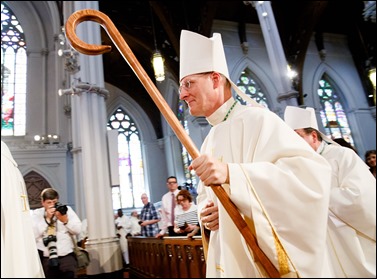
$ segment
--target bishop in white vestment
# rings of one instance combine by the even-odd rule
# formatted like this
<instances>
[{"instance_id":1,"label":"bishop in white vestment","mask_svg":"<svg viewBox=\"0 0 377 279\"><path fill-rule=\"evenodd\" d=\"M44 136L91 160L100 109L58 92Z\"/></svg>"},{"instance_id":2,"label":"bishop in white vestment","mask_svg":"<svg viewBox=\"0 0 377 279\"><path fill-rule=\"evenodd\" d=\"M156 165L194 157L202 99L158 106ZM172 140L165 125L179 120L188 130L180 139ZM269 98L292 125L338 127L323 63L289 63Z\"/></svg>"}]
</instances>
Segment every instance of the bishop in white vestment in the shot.
<instances>
[{"instance_id":1,"label":"bishop in white vestment","mask_svg":"<svg viewBox=\"0 0 377 279\"><path fill-rule=\"evenodd\" d=\"M43 278L45 277L38 253L32 226L31 216L25 183L22 175L18 168L17 164L14 160L7 145L1 140L1 278Z\"/></svg>"},{"instance_id":2,"label":"bishop in white vestment","mask_svg":"<svg viewBox=\"0 0 377 279\"><path fill-rule=\"evenodd\" d=\"M332 168L332 177L331 182L328 186L331 190L330 194L328 226L327 244L334 276L338 278L376 278L376 180L363 160L351 149L339 145L318 130L318 125L314 109L310 107L302 108L287 106L284 117L287 124L300 135L312 148L329 162ZM322 136L320 140L316 132Z\"/></svg>"},{"instance_id":3,"label":"bishop in white vestment","mask_svg":"<svg viewBox=\"0 0 377 279\"><path fill-rule=\"evenodd\" d=\"M230 185L223 185L229 192L230 197L245 218L253 221L258 243L261 248L280 272L281 276L318 277L326 277L329 273L325 259L326 243L327 211L329 198L330 167L327 162L312 150L295 133L291 133L288 126L272 112L262 108L248 108L237 103L226 121L221 122L235 99L231 99L207 119L213 126L201 149L201 154L208 154L228 163ZM198 207L203 208L208 201L212 199L219 208L219 230L210 233L207 261L207 277L225 278L230 277L251 278L265 276L259 270L242 236L211 189L200 183L198 190Z\"/></svg>"},{"instance_id":4,"label":"bishop in white vestment","mask_svg":"<svg viewBox=\"0 0 377 279\"><path fill-rule=\"evenodd\" d=\"M201 155L193 160L189 168L195 171L201 180L198 187L198 214L211 200L218 207L219 229L210 232L206 265L206 277L229 278L248 278L267 277L266 268L255 261L253 252L211 188L211 184L221 184L255 236L258 245L282 277L328 277L329 273L326 258L326 241L327 213L330 189L331 169L327 161L313 150L280 118L276 114L261 106L247 96L230 80L220 33L215 33L211 39L196 33L184 30L181 34L180 48L180 99L187 103L193 116L205 116L212 127L200 150ZM232 95L231 86L240 97L249 103L250 107L239 104ZM204 248L207 239L202 232ZM201 224L202 228L209 225Z\"/></svg>"}]
</instances>

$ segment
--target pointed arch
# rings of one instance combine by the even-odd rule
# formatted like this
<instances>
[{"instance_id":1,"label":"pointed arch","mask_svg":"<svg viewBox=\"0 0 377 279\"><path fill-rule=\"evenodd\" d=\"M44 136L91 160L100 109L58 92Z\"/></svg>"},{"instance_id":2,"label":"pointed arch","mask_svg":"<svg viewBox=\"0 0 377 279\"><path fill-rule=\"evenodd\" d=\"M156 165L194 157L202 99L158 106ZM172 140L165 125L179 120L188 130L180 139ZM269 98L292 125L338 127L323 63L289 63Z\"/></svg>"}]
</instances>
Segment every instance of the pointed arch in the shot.
<instances>
[{"instance_id":1,"label":"pointed arch","mask_svg":"<svg viewBox=\"0 0 377 279\"><path fill-rule=\"evenodd\" d=\"M320 107L320 103L316 93L319 87L319 82L325 74L331 79L332 85L336 88L339 93L340 91L339 97L343 103L345 109L348 111L351 109L350 105L356 101L355 99L351 100L346 99L353 95L347 94L347 98L345 93L349 91L349 89L347 86L347 81L340 75L330 66L322 62L314 72L312 81L311 86L313 94L311 94L312 99L311 101L316 107Z\"/></svg>"},{"instance_id":2,"label":"pointed arch","mask_svg":"<svg viewBox=\"0 0 377 279\"><path fill-rule=\"evenodd\" d=\"M2 28L1 41L1 107L2 114L1 131L1 136L24 136L26 132L26 106L27 66L27 54L26 56L27 47L25 35L22 26L13 11L5 3L1 2L1 24Z\"/></svg>"},{"instance_id":3,"label":"pointed arch","mask_svg":"<svg viewBox=\"0 0 377 279\"><path fill-rule=\"evenodd\" d=\"M26 117L24 134L18 136L20 140L33 140L34 134L44 134L53 131L49 131L48 123L54 123L61 111L58 106L60 105L58 94L51 94L51 84L55 84L56 88L60 85L59 79L53 79L49 78L51 71L48 69L57 69L53 66L58 62L58 58L54 51L56 46L55 41L57 34L61 31L61 27L59 11L55 1L1 1L6 4L14 12L22 27L27 43L27 63L24 70L27 74L26 79L26 92L24 100L26 112L27 114L32 113L32 117ZM47 100L56 99L50 107L44 106L40 106ZM13 140L10 136L8 140Z\"/></svg>"},{"instance_id":4,"label":"pointed arch","mask_svg":"<svg viewBox=\"0 0 377 279\"><path fill-rule=\"evenodd\" d=\"M141 207L142 203L139 198L141 194L147 192L144 177L144 162L142 154L142 148L139 130L133 119L125 110L120 107L119 106L107 122L107 130L118 130L118 153L119 185L112 185L113 205L113 209L120 208L130 208Z\"/></svg>"},{"instance_id":5,"label":"pointed arch","mask_svg":"<svg viewBox=\"0 0 377 279\"><path fill-rule=\"evenodd\" d=\"M127 94L118 88L108 83L104 86L111 92L110 97L107 101L107 120L115 112L118 107L120 107L126 111L134 120L136 124L140 131L140 137L142 142L146 143L156 140L156 135L152 133L154 130L153 126L149 120L147 114L145 114L143 108Z\"/></svg>"},{"instance_id":6,"label":"pointed arch","mask_svg":"<svg viewBox=\"0 0 377 279\"><path fill-rule=\"evenodd\" d=\"M261 87L260 82L256 81L258 80L249 68L246 68L241 74L236 84L238 88L239 88L247 95L253 99L258 103L262 105L266 108L269 108L266 94L264 93L262 88ZM240 96L236 96L236 99L242 104L246 105L246 103Z\"/></svg>"},{"instance_id":7,"label":"pointed arch","mask_svg":"<svg viewBox=\"0 0 377 279\"><path fill-rule=\"evenodd\" d=\"M110 96L106 103L108 113L107 118L108 120L119 110L129 117L129 121L133 122L134 124L132 129L137 129L137 135L139 135L141 156L139 162L142 168L142 177L138 176L138 181L133 181L130 176L128 181L121 180L121 186L117 189L113 188L113 203L114 209L119 208L120 202L122 207L141 207L141 202L140 197L142 193L139 191L145 192L150 196L154 189L150 189L150 185L149 181L153 181L149 170L153 170L153 164L150 158L156 149L157 136L154 132L153 134L154 128L147 115L144 111L142 107L125 92L114 86L112 84L106 83L106 88L110 91ZM122 194L122 186L124 189L124 182L132 186L135 185L136 189L132 188L132 200L130 200L131 197L120 198L119 203L117 196L127 195L124 190ZM118 160L125 162L120 156ZM121 138L117 138L123 141L123 147L125 141ZM134 136L132 140L136 140ZM141 178L143 181L139 182Z\"/></svg>"},{"instance_id":8,"label":"pointed arch","mask_svg":"<svg viewBox=\"0 0 377 279\"><path fill-rule=\"evenodd\" d=\"M30 208L31 210L36 209L42 207L41 200L41 193L44 189L52 187L50 183L40 174L36 171L32 170L25 175L24 178L27 191Z\"/></svg>"},{"instance_id":9,"label":"pointed arch","mask_svg":"<svg viewBox=\"0 0 377 279\"><path fill-rule=\"evenodd\" d=\"M277 89L274 85L274 83L271 79L267 72L254 61L248 57L243 57L235 63L234 67L231 72L230 75L231 80L235 82L239 80L243 72L246 70L250 73L252 77L258 84L265 96L267 100L268 108L273 111L275 107L278 107L277 98L278 94Z\"/></svg>"},{"instance_id":10,"label":"pointed arch","mask_svg":"<svg viewBox=\"0 0 377 279\"><path fill-rule=\"evenodd\" d=\"M321 124L324 130L326 135L332 138L342 138L344 139L353 146L355 146L354 140L352 135L351 126L349 122L347 114L351 109L349 104L354 103L355 100L350 100L345 97L345 92L348 92L347 81L342 78L338 73L325 63L322 63L316 70L313 75L311 95L312 100L311 100L315 107L319 108Z\"/></svg>"},{"instance_id":11,"label":"pointed arch","mask_svg":"<svg viewBox=\"0 0 377 279\"><path fill-rule=\"evenodd\" d=\"M40 165L34 165L20 166L20 170L24 178L28 195L30 206L31 209L35 209L41 207L40 200L40 194L43 189L51 187L60 190L58 190L61 197L65 194L57 176L53 168L54 164L48 164L44 166Z\"/></svg>"},{"instance_id":12,"label":"pointed arch","mask_svg":"<svg viewBox=\"0 0 377 279\"><path fill-rule=\"evenodd\" d=\"M329 76L325 72L319 82L319 87L317 91L319 98L321 107L320 116L326 134L332 138L342 138L353 146L354 146L354 143L350 127L349 126L347 116L344 110L344 102L342 101L341 94L334 84Z\"/></svg>"}]
</instances>

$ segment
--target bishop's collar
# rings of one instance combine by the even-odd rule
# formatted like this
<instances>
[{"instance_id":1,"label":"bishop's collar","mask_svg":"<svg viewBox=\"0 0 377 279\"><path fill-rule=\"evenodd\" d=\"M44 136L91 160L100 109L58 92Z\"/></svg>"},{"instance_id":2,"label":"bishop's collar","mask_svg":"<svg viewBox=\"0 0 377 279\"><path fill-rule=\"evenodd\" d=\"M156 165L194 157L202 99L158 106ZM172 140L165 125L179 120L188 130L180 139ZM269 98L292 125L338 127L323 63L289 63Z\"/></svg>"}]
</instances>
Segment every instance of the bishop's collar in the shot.
<instances>
[{"instance_id":1,"label":"bishop's collar","mask_svg":"<svg viewBox=\"0 0 377 279\"><path fill-rule=\"evenodd\" d=\"M213 126L214 126L222 122L227 119L230 113L233 109L235 105L236 100L232 97L233 98L230 98L212 114L208 117L206 118L210 125Z\"/></svg>"}]
</instances>

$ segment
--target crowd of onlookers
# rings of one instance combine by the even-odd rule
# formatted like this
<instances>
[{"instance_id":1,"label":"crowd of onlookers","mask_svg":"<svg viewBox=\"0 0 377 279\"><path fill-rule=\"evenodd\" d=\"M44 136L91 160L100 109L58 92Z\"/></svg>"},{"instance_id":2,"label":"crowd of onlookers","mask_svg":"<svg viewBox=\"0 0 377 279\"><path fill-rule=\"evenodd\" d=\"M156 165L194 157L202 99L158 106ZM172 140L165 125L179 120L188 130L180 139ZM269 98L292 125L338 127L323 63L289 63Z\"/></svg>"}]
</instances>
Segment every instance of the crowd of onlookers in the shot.
<instances>
[{"instance_id":1,"label":"crowd of onlookers","mask_svg":"<svg viewBox=\"0 0 377 279\"><path fill-rule=\"evenodd\" d=\"M167 178L167 184L168 192L161 198L161 207L157 210L154 204L150 202L147 194L143 193L141 198L144 205L139 214L137 210L132 210L130 218L124 215L122 209L118 209L118 213L115 216L115 222L118 236L119 236L125 264L129 264L127 241L127 236L135 236L154 237L161 238L165 236L184 236L191 237L201 235L198 217L197 206L195 200L196 195L192 191L193 187L183 187L179 186L176 176L171 176ZM372 174L376 177L376 150L368 150L365 154L365 162L368 166ZM357 152L351 145L335 140L338 144L352 149Z\"/></svg>"},{"instance_id":2,"label":"crowd of onlookers","mask_svg":"<svg viewBox=\"0 0 377 279\"><path fill-rule=\"evenodd\" d=\"M120 239L121 248L123 255L124 264L128 267L129 261L127 237L132 236L154 237L161 238L165 236L182 236L191 237L200 235L200 229L196 204L189 188L179 186L176 176L170 176L167 180L167 186L169 190L161 199L161 207L157 209L155 205L149 201L149 196L145 193L141 194L141 198L143 205L139 214L137 210L132 210L130 218L124 214L122 209L118 209L117 214L114 215L117 234Z\"/></svg>"},{"instance_id":3,"label":"crowd of onlookers","mask_svg":"<svg viewBox=\"0 0 377 279\"><path fill-rule=\"evenodd\" d=\"M128 242L127 237L137 236L161 238L165 236L181 236L190 238L196 236L200 236L201 232L198 208L195 200L196 194L192 192L192 188L179 186L176 176L169 176L166 181L168 192L162 196L161 205L158 209L150 200L146 192L141 195L143 206L139 212L135 208L128 217L120 208L114 216L116 232L119 238L125 267L129 265ZM76 261L73 251L72 241L76 241L68 235L75 234L79 243L84 241L87 237L87 222L85 218L82 222L72 208L59 202L59 194L53 187L42 190L41 197L42 207L33 211L30 220L34 233L31 237L36 238L32 246L37 249L41 264L36 270L35 276L57 277L62 276L74 277L76 272ZM376 150L367 150L364 155L364 160L372 174L376 177ZM307 133L313 136L317 132L304 130L296 129L295 131L306 140ZM7 154L4 146L4 156L10 163L11 167L15 167L16 173L19 172L11 156ZM206 229L211 230L203 220L203 215L201 210L201 219ZM21 183L22 192L26 187ZM356 156L348 151L349 156ZM320 153L326 158L326 153ZM22 176L17 178L22 182ZM316 147L320 149L323 144ZM361 159L360 165L364 165ZM359 155L356 159L360 161Z\"/></svg>"},{"instance_id":4,"label":"crowd of onlookers","mask_svg":"<svg viewBox=\"0 0 377 279\"><path fill-rule=\"evenodd\" d=\"M365 161L374 177L376 177L376 150L367 150L365 154Z\"/></svg>"}]
</instances>

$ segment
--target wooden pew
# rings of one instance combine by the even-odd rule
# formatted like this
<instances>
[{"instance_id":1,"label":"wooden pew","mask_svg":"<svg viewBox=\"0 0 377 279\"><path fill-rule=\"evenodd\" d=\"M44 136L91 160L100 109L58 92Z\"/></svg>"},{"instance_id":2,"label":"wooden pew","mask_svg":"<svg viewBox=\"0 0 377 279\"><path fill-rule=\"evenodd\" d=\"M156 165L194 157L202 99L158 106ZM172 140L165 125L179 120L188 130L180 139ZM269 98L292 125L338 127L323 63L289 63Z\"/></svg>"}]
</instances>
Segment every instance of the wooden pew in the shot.
<instances>
[{"instance_id":1,"label":"wooden pew","mask_svg":"<svg viewBox=\"0 0 377 279\"><path fill-rule=\"evenodd\" d=\"M185 237L165 237L161 239L150 237L145 237L137 236L135 237L128 237L129 255L130 263L129 267L130 277L139 278L205 278L205 262L201 237L194 237L192 240Z\"/></svg>"}]
</instances>

